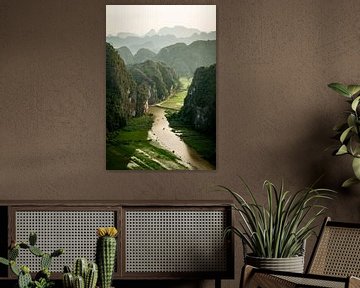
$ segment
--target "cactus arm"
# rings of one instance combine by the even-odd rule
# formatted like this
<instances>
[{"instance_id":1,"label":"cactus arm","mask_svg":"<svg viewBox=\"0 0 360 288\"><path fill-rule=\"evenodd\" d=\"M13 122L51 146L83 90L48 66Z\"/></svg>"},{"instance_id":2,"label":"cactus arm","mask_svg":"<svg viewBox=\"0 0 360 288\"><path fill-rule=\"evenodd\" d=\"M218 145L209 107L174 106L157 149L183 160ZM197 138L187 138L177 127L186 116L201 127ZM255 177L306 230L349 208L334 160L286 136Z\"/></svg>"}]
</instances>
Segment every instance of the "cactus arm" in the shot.
<instances>
[{"instance_id":1,"label":"cactus arm","mask_svg":"<svg viewBox=\"0 0 360 288\"><path fill-rule=\"evenodd\" d=\"M21 271L19 267L17 266L15 261L12 260L8 263L10 263L10 267L13 273L17 276L19 276L19 275Z\"/></svg>"},{"instance_id":2,"label":"cactus arm","mask_svg":"<svg viewBox=\"0 0 360 288\"><path fill-rule=\"evenodd\" d=\"M40 250L37 246L30 246L29 249L30 252L34 255L38 257L40 257L44 255L44 252Z\"/></svg>"},{"instance_id":3,"label":"cactus arm","mask_svg":"<svg viewBox=\"0 0 360 288\"><path fill-rule=\"evenodd\" d=\"M64 273L63 276L62 281L63 279L63 287L66 288L73 288L74 286L74 275L73 277L72 273Z\"/></svg>"},{"instance_id":4,"label":"cactus arm","mask_svg":"<svg viewBox=\"0 0 360 288\"><path fill-rule=\"evenodd\" d=\"M71 268L69 266L65 265L63 269L63 273L71 273Z\"/></svg>"},{"instance_id":5,"label":"cactus arm","mask_svg":"<svg viewBox=\"0 0 360 288\"><path fill-rule=\"evenodd\" d=\"M88 269L86 274L85 283L85 288L95 288L96 286L97 281L98 277L98 268L96 263L91 263L88 265Z\"/></svg>"},{"instance_id":6,"label":"cactus arm","mask_svg":"<svg viewBox=\"0 0 360 288\"><path fill-rule=\"evenodd\" d=\"M30 274L27 272L21 271L19 275L18 282L19 288L28 288L32 282L32 280Z\"/></svg>"},{"instance_id":7,"label":"cactus arm","mask_svg":"<svg viewBox=\"0 0 360 288\"><path fill-rule=\"evenodd\" d=\"M20 244L19 242L19 247L23 249L28 249L30 246L27 244L23 242L21 242Z\"/></svg>"},{"instance_id":8,"label":"cactus arm","mask_svg":"<svg viewBox=\"0 0 360 288\"><path fill-rule=\"evenodd\" d=\"M32 232L31 232L29 236L29 243L31 246L35 246L37 241L37 237L36 233Z\"/></svg>"},{"instance_id":9,"label":"cactus arm","mask_svg":"<svg viewBox=\"0 0 360 288\"><path fill-rule=\"evenodd\" d=\"M74 274L77 276L81 276L83 279L84 280L86 275L87 265L88 267L87 259L83 258L80 258L76 260L74 270Z\"/></svg>"},{"instance_id":10,"label":"cactus arm","mask_svg":"<svg viewBox=\"0 0 360 288\"><path fill-rule=\"evenodd\" d=\"M17 244L16 246L8 251L8 254L9 260L13 260L15 261L19 254L19 247Z\"/></svg>"},{"instance_id":11,"label":"cactus arm","mask_svg":"<svg viewBox=\"0 0 360 288\"><path fill-rule=\"evenodd\" d=\"M72 287L77 288L85 288L84 280L82 276L77 275L77 276L74 277L74 286Z\"/></svg>"},{"instance_id":12,"label":"cactus arm","mask_svg":"<svg viewBox=\"0 0 360 288\"><path fill-rule=\"evenodd\" d=\"M64 252L64 250L62 249L59 249L55 250L55 251L51 253L51 257L57 257L63 254Z\"/></svg>"},{"instance_id":13,"label":"cactus arm","mask_svg":"<svg viewBox=\"0 0 360 288\"><path fill-rule=\"evenodd\" d=\"M52 258L50 255L50 254L45 253L41 258L41 264L40 262L41 269L49 269L51 264Z\"/></svg>"}]
</instances>

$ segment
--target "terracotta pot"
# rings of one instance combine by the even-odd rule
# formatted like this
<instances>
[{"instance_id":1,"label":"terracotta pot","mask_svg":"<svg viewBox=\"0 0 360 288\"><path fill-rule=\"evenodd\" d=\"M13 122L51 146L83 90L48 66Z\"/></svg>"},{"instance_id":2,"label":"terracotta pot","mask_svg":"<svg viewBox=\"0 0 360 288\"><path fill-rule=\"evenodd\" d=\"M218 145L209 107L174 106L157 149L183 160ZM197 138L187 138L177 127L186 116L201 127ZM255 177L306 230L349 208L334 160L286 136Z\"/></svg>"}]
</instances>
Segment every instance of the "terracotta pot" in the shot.
<instances>
[{"instance_id":1,"label":"terracotta pot","mask_svg":"<svg viewBox=\"0 0 360 288\"><path fill-rule=\"evenodd\" d=\"M246 255L245 259L245 263L252 266L260 268L278 271L282 271L302 273L304 272L304 256L298 256L286 258L269 258L257 257L249 255Z\"/></svg>"}]
</instances>

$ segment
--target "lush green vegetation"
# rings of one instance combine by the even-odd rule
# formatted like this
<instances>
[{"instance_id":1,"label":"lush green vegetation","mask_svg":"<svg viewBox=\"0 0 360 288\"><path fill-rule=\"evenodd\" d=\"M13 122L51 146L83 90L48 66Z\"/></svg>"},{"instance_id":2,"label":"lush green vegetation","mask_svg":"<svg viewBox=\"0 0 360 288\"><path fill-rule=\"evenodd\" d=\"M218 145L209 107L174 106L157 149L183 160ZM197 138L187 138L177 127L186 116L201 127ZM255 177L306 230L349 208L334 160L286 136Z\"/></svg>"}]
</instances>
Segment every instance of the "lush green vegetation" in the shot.
<instances>
[{"instance_id":1,"label":"lush green vegetation","mask_svg":"<svg viewBox=\"0 0 360 288\"><path fill-rule=\"evenodd\" d=\"M180 117L178 113L177 113L172 110L167 110L167 118L169 122L170 126L173 130L176 133L182 138L184 142L198 152L200 156L210 162L212 165L216 166L216 140L215 136L202 133L198 131L194 130L193 126L184 122Z\"/></svg>"},{"instance_id":2,"label":"lush green vegetation","mask_svg":"<svg viewBox=\"0 0 360 288\"><path fill-rule=\"evenodd\" d=\"M134 63L141 63L146 61L147 60L151 60L155 58L156 54L150 50L145 48L142 48L138 50L134 56Z\"/></svg>"},{"instance_id":3,"label":"lush green vegetation","mask_svg":"<svg viewBox=\"0 0 360 288\"><path fill-rule=\"evenodd\" d=\"M130 119L127 126L119 130L108 135L106 154L106 168L109 170L162 170L170 170L175 169L179 170L186 169L186 167L182 165L180 159L170 152L159 147L153 142L148 139L148 132L151 128L153 121L151 115L146 115Z\"/></svg>"},{"instance_id":4,"label":"lush green vegetation","mask_svg":"<svg viewBox=\"0 0 360 288\"><path fill-rule=\"evenodd\" d=\"M128 47L124 46L117 49L116 50L120 56L124 61L126 65L133 64L135 63L133 54L132 53Z\"/></svg>"},{"instance_id":5,"label":"lush green vegetation","mask_svg":"<svg viewBox=\"0 0 360 288\"><path fill-rule=\"evenodd\" d=\"M209 67L201 67L197 69L189 87L185 98L184 103L179 112L175 112L178 103L180 102L181 96L184 96L184 90L174 95L174 100L170 98L159 105L163 107L171 108L167 112L167 117L170 125L174 130L182 138L185 143L195 149L204 159L208 160L211 164L216 165L216 68L214 64ZM188 87L188 83L184 84L184 78L182 78L182 89Z\"/></svg>"},{"instance_id":6,"label":"lush green vegetation","mask_svg":"<svg viewBox=\"0 0 360 288\"><path fill-rule=\"evenodd\" d=\"M157 106L167 109L170 109L178 111L181 109L184 104L184 100L187 94L187 91L191 83L191 78L187 78L183 77L179 79L180 83L180 88L173 92L166 100L162 102L157 104Z\"/></svg>"},{"instance_id":7,"label":"lush green vegetation","mask_svg":"<svg viewBox=\"0 0 360 288\"><path fill-rule=\"evenodd\" d=\"M173 67L179 76L185 76L190 77L194 75L195 70L199 67L206 66L210 66L216 62L216 41L215 40L207 41L196 41L188 45L182 43L178 43L164 48L160 50L156 57L156 59L165 63L171 67Z\"/></svg>"},{"instance_id":8,"label":"lush green vegetation","mask_svg":"<svg viewBox=\"0 0 360 288\"><path fill-rule=\"evenodd\" d=\"M140 63L128 66L129 71L138 86L142 84L148 86L148 96L149 104L154 104L165 99L170 95L172 91L178 88L179 84L178 77L173 69L167 66L163 63L155 62L151 60L147 60L146 62Z\"/></svg>"}]
</instances>

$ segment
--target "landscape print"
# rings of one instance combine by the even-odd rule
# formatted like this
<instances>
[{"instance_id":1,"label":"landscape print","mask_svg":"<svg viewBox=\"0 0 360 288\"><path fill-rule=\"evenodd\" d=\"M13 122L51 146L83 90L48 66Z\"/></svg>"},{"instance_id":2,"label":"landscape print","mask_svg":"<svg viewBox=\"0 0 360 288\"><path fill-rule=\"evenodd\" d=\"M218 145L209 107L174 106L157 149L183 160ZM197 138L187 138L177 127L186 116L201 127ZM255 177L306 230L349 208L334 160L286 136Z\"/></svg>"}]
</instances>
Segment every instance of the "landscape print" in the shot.
<instances>
[{"instance_id":1,"label":"landscape print","mask_svg":"<svg viewBox=\"0 0 360 288\"><path fill-rule=\"evenodd\" d=\"M216 5L106 5L106 170L216 170Z\"/></svg>"}]
</instances>

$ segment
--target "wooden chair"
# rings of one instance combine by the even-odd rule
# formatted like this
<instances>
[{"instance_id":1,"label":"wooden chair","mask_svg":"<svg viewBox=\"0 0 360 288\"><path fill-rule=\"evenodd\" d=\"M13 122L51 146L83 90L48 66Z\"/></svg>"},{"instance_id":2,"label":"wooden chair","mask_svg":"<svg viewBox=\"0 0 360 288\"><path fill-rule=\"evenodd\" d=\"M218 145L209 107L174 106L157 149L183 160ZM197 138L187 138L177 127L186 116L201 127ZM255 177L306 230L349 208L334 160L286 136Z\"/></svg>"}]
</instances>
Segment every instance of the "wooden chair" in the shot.
<instances>
[{"instance_id":1,"label":"wooden chair","mask_svg":"<svg viewBox=\"0 0 360 288\"><path fill-rule=\"evenodd\" d=\"M326 218L323 225L305 274L286 272L282 272L260 269L247 265L243 268L240 287L245 288L252 288L297 287L314 287L351 288L360 287L360 248L360 224L333 222L330 218Z\"/></svg>"}]
</instances>

